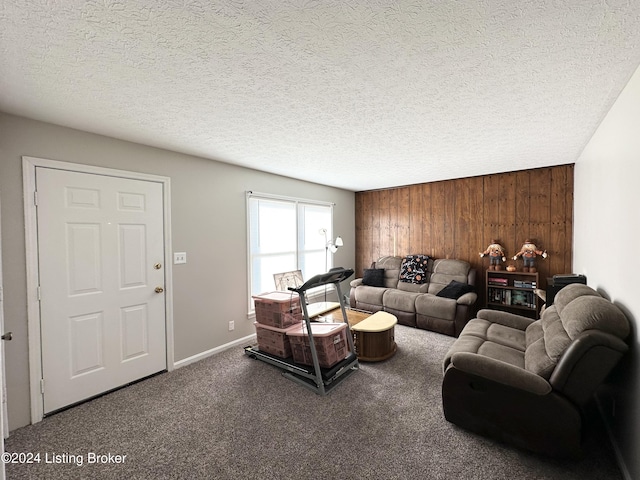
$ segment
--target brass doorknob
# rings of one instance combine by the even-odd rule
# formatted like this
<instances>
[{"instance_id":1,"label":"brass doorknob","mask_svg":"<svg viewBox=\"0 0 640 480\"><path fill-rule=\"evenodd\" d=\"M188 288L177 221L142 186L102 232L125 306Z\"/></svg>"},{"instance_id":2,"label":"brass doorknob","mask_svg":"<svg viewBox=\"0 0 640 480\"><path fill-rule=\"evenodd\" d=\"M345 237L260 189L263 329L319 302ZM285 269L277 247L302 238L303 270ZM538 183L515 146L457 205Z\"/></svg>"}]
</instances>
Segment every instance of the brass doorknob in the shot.
<instances>
[{"instance_id":1,"label":"brass doorknob","mask_svg":"<svg viewBox=\"0 0 640 480\"><path fill-rule=\"evenodd\" d=\"M165 290L163 288L158 286L158 287L155 288L155 292L157 293L161 293Z\"/></svg>"}]
</instances>

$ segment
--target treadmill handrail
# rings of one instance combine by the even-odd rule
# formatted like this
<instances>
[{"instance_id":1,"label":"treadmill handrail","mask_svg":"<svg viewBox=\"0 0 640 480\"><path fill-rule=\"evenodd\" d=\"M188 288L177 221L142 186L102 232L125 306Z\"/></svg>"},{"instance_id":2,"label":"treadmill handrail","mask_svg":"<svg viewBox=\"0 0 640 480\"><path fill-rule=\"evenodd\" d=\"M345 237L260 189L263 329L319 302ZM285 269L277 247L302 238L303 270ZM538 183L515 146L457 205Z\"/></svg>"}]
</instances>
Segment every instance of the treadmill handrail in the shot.
<instances>
[{"instance_id":1,"label":"treadmill handrail","mask_svg":"<svg viewBox=\"0 0 640 480\"><path fill-rule=\"evenodd\" d=\"M347 269L340 267L336 267L323 274L319 274L306 281L304 284L298 287L288 287L289 290L294 292L301 293L316 287L329 284L337 284L351 277L354 273L354 269Z\"/></svg>"}]
</instances>

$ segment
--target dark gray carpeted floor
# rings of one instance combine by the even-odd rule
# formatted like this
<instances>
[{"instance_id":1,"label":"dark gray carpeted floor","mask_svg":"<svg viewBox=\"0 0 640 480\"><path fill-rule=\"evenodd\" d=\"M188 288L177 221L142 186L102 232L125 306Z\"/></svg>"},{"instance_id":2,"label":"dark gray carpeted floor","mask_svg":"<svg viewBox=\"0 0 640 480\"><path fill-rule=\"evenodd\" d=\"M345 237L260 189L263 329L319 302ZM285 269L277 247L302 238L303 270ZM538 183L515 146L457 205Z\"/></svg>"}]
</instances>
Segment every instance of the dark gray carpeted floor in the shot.
<instances>
[{"instance_id":1,"label":"dark gray carpeted floor","mask_svg":"<svg viewBox=\"0 0 640 480\"><path fill-rule=\"evenodd\" d=\"M259 479L514 479L622 479L602 425L597 422L588 429L584 457L578 461L560 461L531 454L464 431L444 420L441 405L441 361L454 338L400 326L396 327L398 353L386 362L365 364L325 398L281 376L279 369L246 356L239 347L170 373L159 375L50 417L37 424L13 431L6 443L6 451L40 453L41 464L7 465L8 479L94 478L99 479ZM90 452L105 455L126 455L124 463L88 464ZM53 458L72 463L45 463Z\"/></svg>"}]
</instances>

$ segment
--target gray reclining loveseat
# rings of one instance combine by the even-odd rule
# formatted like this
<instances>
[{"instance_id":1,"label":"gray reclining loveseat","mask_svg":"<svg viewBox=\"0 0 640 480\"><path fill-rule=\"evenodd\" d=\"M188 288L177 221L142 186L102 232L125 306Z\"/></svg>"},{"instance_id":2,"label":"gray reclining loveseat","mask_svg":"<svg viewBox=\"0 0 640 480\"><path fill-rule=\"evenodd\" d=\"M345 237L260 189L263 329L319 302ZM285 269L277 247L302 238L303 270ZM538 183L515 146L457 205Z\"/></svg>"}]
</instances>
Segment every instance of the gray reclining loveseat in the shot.
<instances>
[{"instance_id":1,"label":"gray reclining loveseat","mask_svg":"<svg viewBox=\"0 0 640 480\"><path fill-rule=\"evenodd\" d=\"M469 430L537 452L557 456L576 456L580 454L584 408L598 386L618 362L627 349L625 339L630 331L629 321L619 308L584 284L570 284L557 293L554 304L546 309L538 321L509 313L493 310L480 310L475 318L468 323L445 356L442 395L444 414L447 420Z\"/></svg>"}]
</instances>

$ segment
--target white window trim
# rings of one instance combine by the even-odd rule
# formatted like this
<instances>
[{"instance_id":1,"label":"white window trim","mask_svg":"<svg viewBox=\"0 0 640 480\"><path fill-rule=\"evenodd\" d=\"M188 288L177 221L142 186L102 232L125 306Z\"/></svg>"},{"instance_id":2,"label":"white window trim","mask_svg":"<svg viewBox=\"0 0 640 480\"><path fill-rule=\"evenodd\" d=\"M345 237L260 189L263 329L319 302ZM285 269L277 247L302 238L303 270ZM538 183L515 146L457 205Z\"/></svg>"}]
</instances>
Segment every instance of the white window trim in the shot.
<instances>
[{"instance_id":1,"label":"white window trim","mask_svg":"<svg viewBox=\"0 0 640 480\"><path fill-rule=\"evenodd\" d=\"M252 262L250 257L251 251L251 229L250 206L250 198L261 198L269 200L278 200L290 202L295 202L297 211L297 204L305 204L331 207L331 220L333 224L333 210L336 204L332 202L295 197L278 195L274 194L251 191L246 192L246 221L247 261L247 290L248 294L247 303L248 312L247 316L251 320L255 319L255 311L252 307L251 297L252 281ZM319 297L324 296L324 292L315 292L311 290L306 297L310 300ZM296 227L299 225L296 220ZM333 225L331 227L333 233Z\"/></svg>"}]
</instances>

